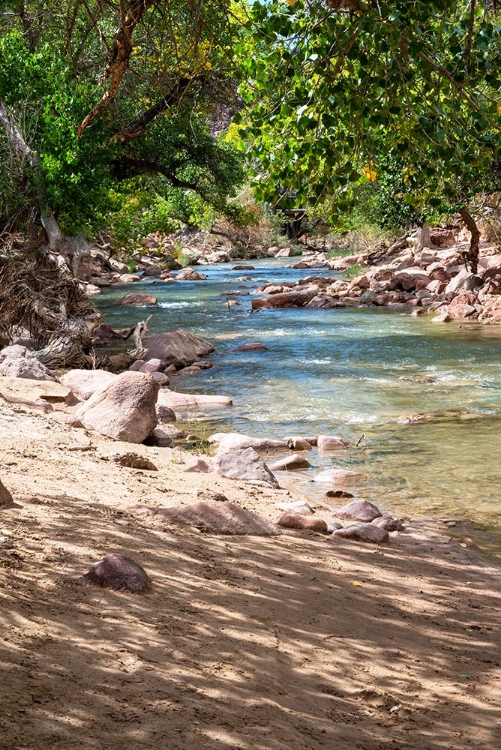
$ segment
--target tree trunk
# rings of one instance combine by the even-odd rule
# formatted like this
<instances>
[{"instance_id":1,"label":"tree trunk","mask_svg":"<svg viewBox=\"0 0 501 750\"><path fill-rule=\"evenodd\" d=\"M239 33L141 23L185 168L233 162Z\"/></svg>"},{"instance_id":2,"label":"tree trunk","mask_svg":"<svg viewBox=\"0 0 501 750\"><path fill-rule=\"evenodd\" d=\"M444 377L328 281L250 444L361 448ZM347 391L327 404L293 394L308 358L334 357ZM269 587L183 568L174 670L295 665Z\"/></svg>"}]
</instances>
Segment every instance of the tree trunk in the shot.
<instances>
[{"instance_id":1,"label":"tree trunk","mask_svg":"<svg viewBox=\"0 0 501 750\"><path fill-rule=\"evenodd\" d=\"M430 235L430 227L425 223L418 229L417 242L417 251L420 252L426 247L430 247L431 242Z\"/></svg>"},{"instance_id":2,"label":"tree trunk","mask_svg":"<svg viewBox=\"0 0 501 750\"><path fill-rule=\"evenodd\" d=\"M5 106L4 102L0 101L0 125L4 128L13 152L18 155L27 167L24 171L29 175L31 186L34 191L40 213L40 219L47 236L49 250L58 251L62 238L62 234L57 221L47 201L44 176L38 154L30 148L26 142L22 133L16 125L12 116Z\"/></svg>"},{"instance_id":3,"label":"tree trunk","mask_svg":"<svg viewBox=\"0 0 501 750\"><path fill-rule=\"evenodd\" d=\"M478 267L479 252L480 232L476 223L468 208L464 207L459 210L459 213L471 235L470 248L462 254L465 265L465 267L470 269L472 273L476 274Z\"/></svg>"}]
</instances>

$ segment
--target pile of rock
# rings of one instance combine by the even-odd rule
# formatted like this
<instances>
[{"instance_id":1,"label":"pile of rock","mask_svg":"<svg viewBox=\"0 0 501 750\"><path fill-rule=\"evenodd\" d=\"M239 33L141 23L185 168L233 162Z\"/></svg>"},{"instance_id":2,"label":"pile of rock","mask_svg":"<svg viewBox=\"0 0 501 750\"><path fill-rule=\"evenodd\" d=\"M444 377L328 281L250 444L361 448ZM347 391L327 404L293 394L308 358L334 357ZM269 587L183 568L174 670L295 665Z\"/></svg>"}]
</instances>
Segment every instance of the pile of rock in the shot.
<instances>
[{"instance_id":1,"label":"pile of rock","mask_svg":"<svg viewBox=\"0 0 501 750\"><path fill-rule=\"evenodd\" d=\"M435 312L437 322L446 322L450 320L477 320L488 323L501 322L501 256L492 245L484 245L476 275L463 267L461 257L466 247L426 248L420 251L405 248L382 259L389 262L373 267L367 267L362 274L351 280L338 279L334 280L319 276L309 276L297 281L279 285L266 284L254 290L256 295L252 301L252 308L312 307L335 308L381 306L410 311L420 314L426 311ZM332 264L339 270L355 257L339 259Z\"/></svg>"}]
</instances>

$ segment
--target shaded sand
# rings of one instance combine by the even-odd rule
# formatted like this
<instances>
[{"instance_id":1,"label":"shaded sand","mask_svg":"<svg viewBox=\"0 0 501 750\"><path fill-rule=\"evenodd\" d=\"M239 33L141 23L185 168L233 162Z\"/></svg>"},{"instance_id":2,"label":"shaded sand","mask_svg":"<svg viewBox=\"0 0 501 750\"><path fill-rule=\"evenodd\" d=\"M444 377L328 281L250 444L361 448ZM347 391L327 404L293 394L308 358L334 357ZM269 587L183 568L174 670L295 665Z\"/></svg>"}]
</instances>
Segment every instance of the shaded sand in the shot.
<instances>
[{"instance_id":1,"label":"shaded sand","mask_svg":"<svg viewBox=\"0 0 501 750\"><path fill-rule=\"evenodd\" d=\"M72 431L42 415L25 414L0 405L1 479L13 494L17 506L0 512L0 700L0 747L12 750L128 749L189 750L387 750L452 750L472 747L496 750L501 746L501 610L499 569L425 522L414 522L382 549L306 532L286 531L278 537L220 537L135 516L127 510L139 503L158 507L197 502L196 488L211 489L274 522L281 514L274 504L292 499L287 491L256 488L211 475L182 474L179 454L168 450L133 446L158 466L158 473L128 469L101 458L130 448L79 430ZM142 564L153 582L150 594L138 595L95 588L78 580L99 557L119 551Z\"/></svg>"}]
</instances>

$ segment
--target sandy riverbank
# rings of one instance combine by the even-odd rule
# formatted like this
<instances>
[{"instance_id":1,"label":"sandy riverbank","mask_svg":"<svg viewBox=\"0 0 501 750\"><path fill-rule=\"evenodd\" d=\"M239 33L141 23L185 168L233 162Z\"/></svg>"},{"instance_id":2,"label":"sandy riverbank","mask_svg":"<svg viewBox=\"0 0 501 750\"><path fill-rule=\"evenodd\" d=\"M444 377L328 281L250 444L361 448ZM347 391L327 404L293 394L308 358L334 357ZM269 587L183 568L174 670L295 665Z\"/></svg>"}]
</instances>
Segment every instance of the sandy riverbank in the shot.
<instances>
[{"instance_id":1,"label":"sandy riverbank","mask_svg":"<svg viewBox=\"0 0 501 750\"><path fill-rule=\"evenodd\" d=\"M213 475L183 473L182 455L168 449L129 446L56 424L46 416L0 405L1 479L15 497L16 507L0 512L0 621L2 625L0 747L12 750L152 748L226 750L381 749L448 750L472 747L494 750L501 745L501 572L472 549L465 549L430 523L412 522L386 546L363 545L306 532L289 532L277 537L219 537L188 529L160 527L155 521L131 515L127 510L137 503L162 506L197 501L196 489L209 488L275 522L280 513L274 504L291 499L286 491L257 488ZM153 579L152 591L143 596L96 589L77 580L93 562L109 552L121 552L141 562ZM152 472L124 468L104 458L129 448L151 459L160 470Z\"/></svg>"}]
</instances>

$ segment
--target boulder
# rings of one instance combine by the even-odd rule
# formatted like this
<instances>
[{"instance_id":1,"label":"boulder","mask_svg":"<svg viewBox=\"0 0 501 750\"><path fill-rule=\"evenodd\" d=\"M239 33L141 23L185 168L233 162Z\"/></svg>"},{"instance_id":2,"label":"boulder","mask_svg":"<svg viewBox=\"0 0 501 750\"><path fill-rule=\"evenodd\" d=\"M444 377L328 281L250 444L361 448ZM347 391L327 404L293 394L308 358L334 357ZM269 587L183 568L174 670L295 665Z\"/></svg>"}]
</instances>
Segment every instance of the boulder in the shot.
<instances>
[{"instance_id":1,"label":"boulder","mask_svg":"<svg viewBox=\"0 0 501 750\"><path fill-rule=\"evenodd\" d=\"M119 554L111 554L96 562L83 577L84 580L94 585L115 590L124 590L136 593L142 593L148 590L150 586L150 580L148 575L141 565L130 558Z\"/></svg>"},{"instance_id":2,"label":"boulder","mask_svg":"<svg viewBox=\"0 0 501 750\"><path fill-rule=\"evenodd\" d=\"M187 280L191 281L196 280L206 280L207 276L202 273L198 272L193 268L188 266L180 271L177 275L175 280Z\"/></svg>"},{"instance_id":3,"label":"boulder","mask_svg":"<svg viewBox=\"0 0 501 750\"><path fill-rule=\"evenodd\" d=\"M86 400L96 391L111 385L118 376L110 372L103 370L91 370L75 369L67 372L60 378L61 384L67 388L79 397Z\"/></svg>"},{"instance_id":4,"label":"boulder","mask_svg":"<svg viewBox=\"0 0 501 750\"><path fill-rule=\"evenodd\" d=\"M140 280L141 276L136 274L130 273L123 273L118 277L117 284L124 285L136 282Z\"/></svg>"},{"instance_id":5,"label":"boulder","mask_svg":"<svg viewBox=\"0 0 501 750\"><path fill-rule=\"evenodd\" d=\"M116 330L107 324L104 323L95 328L92 334L92 342L93 346L101 346L109 343L115 340L126 340L131 334L133 329L131 328Z\"/></svg>"},{"instance_id":6,"label":"boulder","mask_svg":"<svg viewBox=\"0 0 501 750\"><path fill-rule=\"evenodd\" d=\"M237 480L245 481L262 486L266 486L276 488L280 487L278 482L263 460L255 450L249 447L249 448L222 453L217 454L213 460L213 469L222 476Z\"/></svg>"},{"instance_id":7,"label":"boulder","mask_svg":"<svg viewBox=\"0 0 501 750\"><path fill-rule=\"evenodd\" d=\"M157 305L158 301L156 297L150 295L135 293L131 293L115 300L113 303L115 305L141 305L139 306Z\"/></svg>"},{"instance_id":8,"label":"boulder","mask_svg":"<svg viewBox=\"0 0 501 750\"><path fill-rule=\"evenodd\" d=\"M311 465L304 457L299 454L295 453L285 457L273 463L270 467L273 470L283 470L287 471L307 468L311 466Z\"/></svg>"},{"instance_id":9,"label":"boulder","mask_svg":"<svg viewBox=\"0 0 501 750\"><path fill-rule=\"evenodd\" d=\"M209 442L217 444L219 453L243 449L251 447L256 450L280 450L288 447L287 441L283 440L276 440L265 438L256 438L237 433L215 433L209 437Z\"/></svg>"},{"instance_id":10,"label":"boulder","mask_svg":"<svg viewBox=\"0 0 501 750\"><path fill-rule=\"evenodd\" d=\"M6 509L12 507L14 504L13 498L11 494L8 489L7 489L0 480L0 509Z\"/></svg>"},{"instance_id":11,"label":"boulder","mask_svg":"<svg viewBox=\"0 0 501 750\"><path fill-rule=\"evenodd\" d=\"M210 342L196 335L184 330L176 330L155 335L147 339L144 344L147 350L145 360L158 359L165 365L173 364L177 367L186 367L214 352L214 347Z\"/></svg>"},{"instance_id":12,"label":"boulder","mask_svg":"<svg viewBox=\"0 0 501 750\"><path fill-rule=\"evenodd\" d=\"M342 469L328 469L321 472L313 478L313 481L323 483L328 483L336 485L350 485L359 483L364 481L368 478L366 474L360 472Z\"/></svg>"},{"instance_id":13,"label":"boulder","mask_svg":"<svg viewBox=\"0 0 501 750\"><path fill-rule=\"evenodd\" d=\"M275 526L251 511L241 508L227 501L206 500L197 503L169 508L151 508L138 506L133 509L134 513L145 516L152 516L169 524L175 524L191 526L207 532L228 535L247 535L270 536L280 533Z\"/></svg>"},{"instance_id":14,"label":"boulder","mask_svg":"<svg viewBox=\"0 0 501 750\"><path fill-rule=\"evenodd\" d=\"M333 531L332 536L358 541L377 544L388 543L390 538L388 532L371 523L364 523L357 525L352 525L339 529Z\"/></svg>"},{"instance_id":15,"label":"boulder","mask_svg":"<svg viewBox=\"0 0 501 750\"><path fill-rule=\"evenodd\" d=\"M328 534L328 527L325 520L318 518L306 517L300 514L289 511L281 516L277 522L278 525L285 528L304 530L308 530Z\"/></svg>"},{"instance_id":16,"label":"boulder","mask_svg":"<svg viewBox=\"0 0 501 750\"><path fill-rule=\"evenodd\" d=\"M41 381L55 381L56 379L53 373L47 367L37 360L35 352L21 345L12 345L1 350L0 355L0 375L12 378L18 378Z\"/></svg>"},{"instance_id":17,"label":"boulder","mask_svg":"<svg viewBox=\"0 0 501 750\"><path fill-rule=\"evenodd\" d=\"M381 512L375 505L365 500L359 499L351 502L336 511L335 515L340 518L369 522L382 516Z\"/></svg>"},{"instance_id":18,"label":"boulder","mask_svg":"<svg viewBox=\"0 0 501 750\"><path fill-rule=\"evenodd\" d=\"M95 392L78 410L77 415L87 428L91 428L102 434L115 439L135 443L140 443L150 434L157 424L157 418L155 410L159 387L155 380L149 374L132 372L124 372L116 377L112 383Z\"/></svg>"},{"instance_id":19,"label":"boulder","mask_svg":"<svg viewBox=\"0 0 501 750\"><path fill-rule=\"evenodd\" d=\"M317 441L317 445L320 450L328 451L329 450L336 450L340 448L349 448L349 443L345 440L338 436L323 435L319 435Z\"/></svg>"},{"instance_id":20,"label":"boulder","mask_svg":"<svg viewBox=\"0 0 501 750\"><path fill-rule=\"evenodd\" d=\"M471 291L482 285L482 280L477 276L463 268L462 270L450 280L445 289L445 293L456 293L460 291Z\"/></svg>"},{"instance_id":21,"label":"boulder","mask_svg":"<svg viewBox=\"0 0 501 750\"><path fill-rule=\"evenodd\" d=\"M232 270L234 271L251 270L255 270L255 267L251 265L243 264L238 264L234 266L233 266Z\"/></svg>"}]
</instances>

